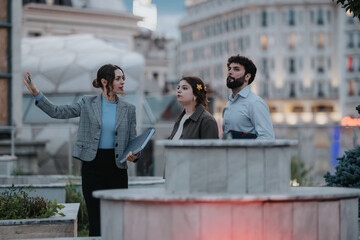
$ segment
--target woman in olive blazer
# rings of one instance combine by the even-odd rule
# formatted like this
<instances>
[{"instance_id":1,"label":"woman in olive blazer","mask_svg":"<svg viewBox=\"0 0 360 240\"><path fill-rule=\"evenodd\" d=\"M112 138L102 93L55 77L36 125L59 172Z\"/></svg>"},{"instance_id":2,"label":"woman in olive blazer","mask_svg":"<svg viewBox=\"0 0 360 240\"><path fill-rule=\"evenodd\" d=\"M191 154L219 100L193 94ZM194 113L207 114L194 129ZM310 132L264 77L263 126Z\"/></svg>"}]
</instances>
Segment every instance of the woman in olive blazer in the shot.
<instances>
[{"instance_id":1,"label":"woman in olive blazer","mask_svg":"<svg viewBox=\"0 0 360 240\"><path fill-rule=\"evenodd\" d=\"M177 96L178 102L184 107L184 111L181 114L178 119L175 123L171 134L169 139L179 140L177 139L218 139L218 126L216 121L212 115L208 111L208 100L206 96L207 91L203 82L200 78L193 76L188 76L181 79L177 89Z\"/></svg>"},{"instance_id":2,"label":"woman in olive blazer","mask_svg":"<svg viewBox=\"0 0 360 240\"><path fill-rule=\"evenodd\" d=\"M116 65L106 64L99 69L97 73L97 78L93 80L93 87L102 89L102 93L96 96L85 96L77 103L70 105L63 105L57 106L52 103L38 90L33 81L30 81L31 77L30 73L25 74L24 82L29 91L34 96L36 106L53 118L64 119L80 117L77 138L73 152L73 157L82 161L82 188L88 212L89 222L89 236L101 236L100 229L100 201L92 196L93 191L102 189L123 188L128 188L127 163L120 163L120 158L128 144L136 135L136 123L135 106L120 99L116 94L124 94L125 75L122 69ZM136 160L138 155L134 156L131 152L127 154L127 160L132 162Z\"/></svg>"}]
</instances>

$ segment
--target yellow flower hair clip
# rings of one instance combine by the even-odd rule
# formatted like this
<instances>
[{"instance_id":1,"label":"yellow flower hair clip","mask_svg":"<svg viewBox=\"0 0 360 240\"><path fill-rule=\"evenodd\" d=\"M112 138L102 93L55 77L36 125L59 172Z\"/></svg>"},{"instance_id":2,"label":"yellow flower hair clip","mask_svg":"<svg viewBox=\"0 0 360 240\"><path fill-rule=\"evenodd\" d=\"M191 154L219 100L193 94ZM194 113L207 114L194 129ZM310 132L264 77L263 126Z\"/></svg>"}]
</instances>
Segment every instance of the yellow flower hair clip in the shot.
<instances>
[{"instance_id":1,"label":"yellow flower hair clip","mask_svg":"<svg viewBox=\"0 0 360 240\"><path fill-rule=\"evenodd\" d=\"M202 85L201 84L197 84L197 89L200 91L202 89Z\"/></svg>"}]
</instances>

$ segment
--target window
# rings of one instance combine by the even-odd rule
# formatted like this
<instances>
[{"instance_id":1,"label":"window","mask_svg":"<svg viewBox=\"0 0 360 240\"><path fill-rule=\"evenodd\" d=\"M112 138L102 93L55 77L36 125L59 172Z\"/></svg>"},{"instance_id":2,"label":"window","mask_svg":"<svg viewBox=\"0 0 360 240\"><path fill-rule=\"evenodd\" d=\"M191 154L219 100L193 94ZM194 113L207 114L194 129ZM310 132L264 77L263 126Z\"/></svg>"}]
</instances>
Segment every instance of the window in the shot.
<instances>
[{"instance_id":1,"label":"window","mask_svg":"<svg viewBox=\"0 0 360 240\"><path fill-rule=\"evenodd\" d=\"M205 33L205 37L210 37L211 36L210 33L210 27L208 26L207 25L204 29Z\"/></svg>"},{"instance_id":2,"label":"window","mask_svg":"<svg viewBox=\"0 0 360 240\"><path fill-rule=\"evenodd\" d=\"M296 97L295 88L295 84L296 83L292 82L290 84L290 90L289 97L291 98L295 98Z\"/></svg>"},{"instance_id":3,"label":"window","mask_svg":"<svg viewBox=\"0 0 360 240\"><path fill-rule=\"evenodd\" d=\"M312 108L312 112L333 112L333 106L321 105L317 105L319 106L313 106Z\"/></svg>"},{"instance_id":4,"label":"window","mask_svg":"<svg viewBox=\"0 0 360 240\"><path fill-rule=\"evenodd\" d=\"M323 57L318 57L317 69L318 73L323 73L324 71L324 61Z\"/></svg>"},{"instance_id":5,"label":"window","mask_svg":"<svg viewBox=\"0 0 360 240\"><path fill-rule=\"evenodd\" d=\"M319 33L318 35L318 39L317 44L318 49L323 49L324 47L324 35L323 33Z\"/></svg>"},{"instance_id":6,"label":"window","mask_svg":"<svg viewBox=\"0 0 360 240\"><path fill-rule=\"evenodd\" d=\"M313 23L314 21L314 11L311 10L310 13L310 22Z\"/></svg>"},{"instance_id":7,"label":"window","mask_svg":"<svg viewBox=\"0 0 360 240\"><path fill-rule=\"evenodd\" d=\"M302 106L295 106L292 108L292 112L304 112L304 107Z\"/></svg>"},{"instance_id":8,"label":"window","mask_svg":"<svg viewBox=\"0 0 360 240\"><path fill-rule=\"evenodd\" d=\"M323 10L322 9L318 9L317 24L319 25L323 25L324 23L323 14Z\"/></svg>"},{"instance_id":9,"label":"window","mask_svg":"<svg viewBox=\"0 0 360 240\"><path fill-rule=\"evenodd\" d=\"M267 50L268 46L268 37L265 35L261 35L261 46L263 50Z\"/></svg>"},{"instance_id":10,"label":"window","mask_svg":"<svg viewBox=\"0 0 360 240\"><path fill-rule=\"evenodd\" d=\"M266 27L267 25L267 13L264 9L261 14L261 26Z\"/></svg>"},{"instance_id":11,"label":"window","mask_svg":"<svg viewBox=\"0 0 360 240\"><path fill-rule=\"evenodd\" d=\"M352 56L348 56L347 63L347 69L350 73L351 72L354 70L354 64L353 57Z\"/></svg>"},{"instance_id":12,"label":"window","mask_svg":"<svg viewBox=\"0 0 360 240\"><path fill-rule=\"evenodd\" d=\"M355 91L355 82L354 80L350 80L348 83L348 96L353 96Z\"/></svg>"},{"instance_id":13,"label":"window","mask_svg":"<svg viewBox=\"0 0 360 240\"><path fill-rule=\"evenodd\" d=\"M318 94L317 92L318 97L324 97L325 95L323 91L322 86L323 84L319 82L318 85Z\"/></svg>"},{"instance_id":14,"label":"window","mask_svg":"<svg viewBox=\"0 0 360 240\"><path fill-rule=\"evenodd\" d=\"M354 46L354 36L353 32L348 32L347 34L348 42L347 47L349 48L353 48Z\"/></svg>"},{"instance_id":15,"label":"window","mask_svg":"<svg viewBox=\"0 0 360 240\"><path fill-rule=\"evenodd\" d=\"M296 34L292 33L291 35L290 33L290 46L289 46L291 50L295 49L296 38Z\"/></svg>"},{"instance_id":16,"label":"window","mask_svg":"<svg viewBox=\"0 0 360 240\"><path fill-rule=\"evenodd\" d=\"M263 74L267 74L268 72L268 63L267 65L268 62L266 58L263 58L262 60Z\"/></svg>"},{"instance_id":17,"label":"window","mask_svg":"<svg viewBox=\"0 0 360 240\"><path fill-rule=\"evenodd\" d=\"M290 11L289 9L289 20L288 22L289 26L294 26L295 24L295 11L291 9Z\"/></svg>"},{"instance_id":18,"label":"window","mask_svg":"<svg viewBox=\"0 0 360 240\"><path fill-rule=\"evenodd\" d=\"M289 73L295 73L295 59L291 58L289 60Z\"/></svg>"},{"instance_id":19,"label":"window","mask_svg":"<svg viewBox=\"0 0 360 240\"><path fill-rule=\"evenodd\" d=\"M243 26L243 20L241 15L239 18L238 16L238 28L239 26L242 30Z\"/></svg>"},{"instance_id":20,"label":"window","mask_svg":"<svg viewBox=\"0 0 360 240\"><path fill-rule=\"evenodd\" d=\"M232 30L236 30L236 26L237 28L236 23L236 18L232 18L234 19L231 19L231 26Z\"/></svg>"},{"instance_id":21,"label":"window","mask_svg":"<svg viewBox=\"0 0 360 240\"><path fill-rule=\"evenodd\" d=\"M226 20L224 23L225 31L228 32L230 31L230 25L229 20Z\"/></svg>"},{"instance_id":22,"label":"window","mask_svg":"<svg viewBox=\"0 0 360 240\"><path fill-rule=\"evenodd\" d=\"M327 19L330 24L331 22L331 12L329 9L327 12Z\"/></svg>"},{"instance_id":23,"label":"window","mask_svg":"<svg viewBox=\"0 0 360 240\"><path fill-rule=\"evenodd\" d=\"M269 106L270 113L272 113L277 112L277 108L274 106Z\"/></svg>"}]
</instances>

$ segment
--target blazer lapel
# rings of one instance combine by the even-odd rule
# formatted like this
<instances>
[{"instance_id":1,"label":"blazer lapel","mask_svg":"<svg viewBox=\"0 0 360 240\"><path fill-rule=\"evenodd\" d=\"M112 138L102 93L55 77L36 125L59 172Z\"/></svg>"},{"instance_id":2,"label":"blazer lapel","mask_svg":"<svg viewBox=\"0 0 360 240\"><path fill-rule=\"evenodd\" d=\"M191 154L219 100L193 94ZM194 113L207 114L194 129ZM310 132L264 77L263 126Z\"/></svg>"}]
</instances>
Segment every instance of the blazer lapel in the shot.
<instances>
[{"instance_id":1,"label":"blazer lapel","mask_svg":"<svg viewBox=\"0 0 360 240\"><path fill-rule=\"evenodd\" d=\"M125 116L127 111L127 106L118 98L117 110L116 115L116 123L115 128L116 130L119 126L121 122Z\"/></svg>"},{"instance_id":2,"label":"blazer lapel","mask_svg":"<svg viewBox=\"0 0 360 240\"><path fill-rule=\"evenodd\" d=\"M94 108L94 113L95 117L100 125L100 127L102 122L101 115L101 106L102 102L101 101L101 95L99 95L92 104L93 110Z\"/></svg>"}]
</instances>

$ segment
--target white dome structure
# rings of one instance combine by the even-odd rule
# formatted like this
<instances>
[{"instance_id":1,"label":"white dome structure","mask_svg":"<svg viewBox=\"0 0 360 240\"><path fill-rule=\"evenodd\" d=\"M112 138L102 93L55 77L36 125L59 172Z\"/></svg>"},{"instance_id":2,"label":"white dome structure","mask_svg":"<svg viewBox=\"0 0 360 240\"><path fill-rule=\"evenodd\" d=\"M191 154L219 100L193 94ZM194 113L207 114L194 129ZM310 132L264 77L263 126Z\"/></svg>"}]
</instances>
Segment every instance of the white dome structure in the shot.
<instances>
[{"instance_id":1,"label":"white dome structure","mask_svg":"<svg viewBox=\"0 0 360 240\"><path fill-rule=\"evenodd\" d=\"M136 91L142 78L144 77L144 71L145 61L143 56L137 53L124 49L115 46L91 35L72 35L68 36L53 36L37 38L26 38L22 40L22 73L29 71L32 75L35 83L42 92L47 93L90 93L95 91L92 85L92 81L96 76L97 70L103 65L109 63L118 65L124 70L126 78L125 91L132 92ZM27 93L26 88L23 93Z\"/></svg>"}]
</instances>

